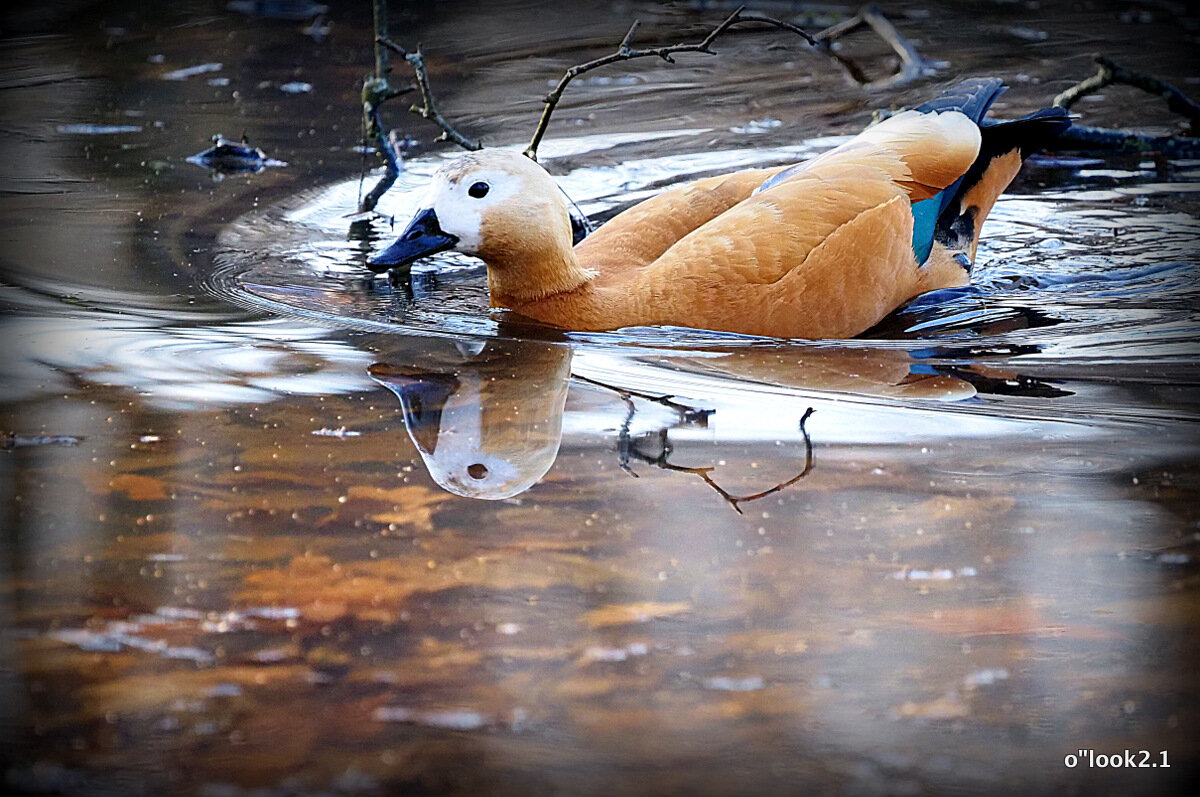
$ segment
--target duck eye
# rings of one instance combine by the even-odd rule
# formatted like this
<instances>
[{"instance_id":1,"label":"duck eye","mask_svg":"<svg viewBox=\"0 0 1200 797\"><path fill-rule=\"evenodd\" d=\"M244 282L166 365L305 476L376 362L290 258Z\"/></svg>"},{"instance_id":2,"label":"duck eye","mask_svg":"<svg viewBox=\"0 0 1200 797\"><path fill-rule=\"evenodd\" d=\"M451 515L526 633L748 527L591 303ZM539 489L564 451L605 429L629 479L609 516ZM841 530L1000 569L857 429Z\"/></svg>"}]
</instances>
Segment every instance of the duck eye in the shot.
<instances>
[{"instance_id":1,"label":"duck eye","mask_svg":"<svg viewBox=\"0 0 1200 797\"><path fill-rule=\"evenodd\" d=\"M473 198L483 198L488 192L490 188L489 184L485 182L479 181L472 184L468 190L468 194Z\"/></svg>"}]
</instances>

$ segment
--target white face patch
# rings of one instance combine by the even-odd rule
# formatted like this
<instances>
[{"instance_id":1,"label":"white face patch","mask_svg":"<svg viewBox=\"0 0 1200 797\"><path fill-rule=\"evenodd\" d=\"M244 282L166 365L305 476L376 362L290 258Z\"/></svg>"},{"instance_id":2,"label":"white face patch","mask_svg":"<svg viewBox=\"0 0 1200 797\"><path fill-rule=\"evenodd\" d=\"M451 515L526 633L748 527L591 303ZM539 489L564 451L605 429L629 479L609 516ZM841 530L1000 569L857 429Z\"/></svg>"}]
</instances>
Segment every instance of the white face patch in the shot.
<instances>
[{"instance_id":1,"label":"white face patch","mask_svg":"<svg viewBox=\"0 0 1200 797\"><path fill-rule=\"evenodd\" d=\"M458 238L455 249L466 254L477 254L482 243L481 236L482 217L487 210L506 201L520 190L522 179L519 175L493 168L478 168L464 172L453 163L436 173L425 203L435 211L439 225L443 231ZM472 187L475 191L482 196L472 196ZM479 187L486 186L486 193Z\"/></svg>"}]
</instances>

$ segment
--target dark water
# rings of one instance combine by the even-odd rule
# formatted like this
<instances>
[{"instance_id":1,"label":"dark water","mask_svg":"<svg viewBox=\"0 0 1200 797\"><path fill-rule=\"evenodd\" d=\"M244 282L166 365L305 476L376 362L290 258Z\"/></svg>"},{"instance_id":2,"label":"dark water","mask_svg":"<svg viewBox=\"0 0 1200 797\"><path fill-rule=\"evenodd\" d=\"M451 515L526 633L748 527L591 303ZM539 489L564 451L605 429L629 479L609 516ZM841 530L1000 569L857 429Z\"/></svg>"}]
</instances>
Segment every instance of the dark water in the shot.
<instances>
[{"instance_id":1,"label":"dark water","mask_svg":"<svg viewBox=\"0 0 1200 797\"><path fill-rule=\"evenodd\" d=\"M371 65L369 8L335 6L318 36L307 21L250 16L216 2L144 6L109 3L6 11L0 73L4 167L0 198L3 325L0 496L5 528L1 724L6 788L26 793L369 794L414 793L1171 792L1196 776L1197 744L1197 449L1198 161L1056 153L1031 161L987 222L972 288L923 296L857 341L783 342L676 329L564 335L487 311L482 267L456 255L418 266L408 286L367 281L358 266L405 222L430 171L452 153L398 103L387 118L417 140L402 176L366 230L348 233L360 186L358 82ZM1098 51L1195 92L1197 20L1170 4L898 4L883 9L943 70L909 86L864 90L783 34L736 33L711 57L590 74L570 87L541 155L585 212L599 220L668 184L733 168L789 162L822 151L869 122L870 110L914 103L960 75L1001 75L1011 86L996 114L1024 114L1088 73ZM447 4L393 7L393 35L425 47L445 113L490 144L524 146L549 85L566 66L606 52L637 17L648 42L692 37L729 11L723 5ZM1115 87L1078 107L1086 122L1169 133L1178 123L1153 99ZM219 179L186 157L241 133L285 165ZM778 3L759 8L819 28L851 8ZM1079 750L1125 754L1147 768L1064 766ZM885 50L863 35L846 45L880 76L889 68Z\"/></svg>"}]
</instances>

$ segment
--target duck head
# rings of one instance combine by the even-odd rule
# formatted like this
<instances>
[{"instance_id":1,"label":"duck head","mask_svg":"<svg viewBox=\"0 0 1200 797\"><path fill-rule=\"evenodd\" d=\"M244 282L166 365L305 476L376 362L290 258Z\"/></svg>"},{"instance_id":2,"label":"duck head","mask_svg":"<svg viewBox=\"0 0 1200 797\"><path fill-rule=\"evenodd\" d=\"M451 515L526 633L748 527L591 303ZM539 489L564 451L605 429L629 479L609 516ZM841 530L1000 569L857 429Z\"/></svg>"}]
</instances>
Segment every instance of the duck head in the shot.
<instances>
[{"instance_id":1,"label":"duck head","mask_svg":"<svg viewBox=\"0 0 1200 797\"><path fill-rule=\"evenodd\" d=\"M578 265L571 247L588 232L587 222L543 167L520 153L502 150L479 150L452 160L435 173L422 207L395 242L369 262L368 266L377 273L409 265L422 257L450 249L482 259L488 267L488 280L493 306L538 299L550 294L573 289L588 281L592 274Z\"/></svg>"}]
</instances>

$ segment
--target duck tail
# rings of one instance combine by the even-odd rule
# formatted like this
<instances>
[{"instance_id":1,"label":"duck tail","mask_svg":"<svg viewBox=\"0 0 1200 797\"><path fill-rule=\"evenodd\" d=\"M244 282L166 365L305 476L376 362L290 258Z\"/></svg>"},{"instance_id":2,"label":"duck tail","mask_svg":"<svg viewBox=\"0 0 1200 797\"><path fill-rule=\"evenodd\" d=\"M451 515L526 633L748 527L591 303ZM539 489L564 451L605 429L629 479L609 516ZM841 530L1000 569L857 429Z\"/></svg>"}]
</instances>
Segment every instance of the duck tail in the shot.
<instances>
[{"instance_id":1,"label":"duck tail","mask_svg":"<svg viewBox=\"0 0 1200 797\"><path fill-rule=\"evenodd\" d=\"M1028 155L1052 143L1070 124L1066 109L1057 107L1041 109L1018 119L1002 121L976 121L980 124L981 144L977 158L965 174L942 193L933 239L954 255L963 254L957 259L969 271L974 262L979 235L983 223L999 195L1008 187Z\"/></svg>"},{"instance_id":2,"label":"duck tail","mask_svg":"<svg viewBox=\"0 0 1200 797\"><path fill-rule=\"evenodd\" d=\"M1007 89L999 78L973 78L962 81L931 100L913 109L918 114L935 116L943 113L956 112L965 116L975 128L971 137L975 140L975 133L981 129L984 118L992 104ZM918 263L924 265L930 258L938 232L940 220L963 185L966 172L959 172L959 176L948 184L940 182L945 188L913 204L914 225L913 247ZM977 160L980 154L976 152L974 156Z\"/></svg>"}]
</instances>

